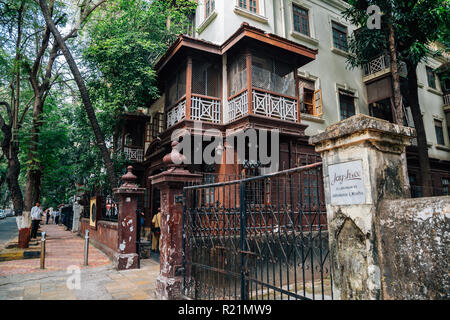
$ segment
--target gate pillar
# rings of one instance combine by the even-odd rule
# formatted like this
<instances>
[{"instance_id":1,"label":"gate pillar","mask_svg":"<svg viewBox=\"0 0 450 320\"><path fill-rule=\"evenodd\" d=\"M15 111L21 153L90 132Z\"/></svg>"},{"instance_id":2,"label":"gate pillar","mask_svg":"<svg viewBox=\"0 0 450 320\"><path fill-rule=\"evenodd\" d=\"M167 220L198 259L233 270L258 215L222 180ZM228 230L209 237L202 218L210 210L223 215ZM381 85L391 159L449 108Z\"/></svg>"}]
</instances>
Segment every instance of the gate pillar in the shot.
<instances>
[{"instance_id":1,"label":"gate pillar","mask_svg":"<svg viewBox=\"0 0 450 320\"><path fill-rule=\"evenodd\" d=\"M156 284L156 289L160 299L165 300L173 300L181 298L181 285L183 280L181 271L183 255L182 241L183 221L183 187L187 184L201 183L201 175L191 173L187 170L183 169L182 165L177 165L174 163L181 163L185 157L178 152L175 147L179 143L175 141L172 144L172 152L164 157L163 162L169 169L161 173L150 177L152 185L157 187L160 191L161 210L160 243L160 274L157 279Z\"/></svg>"},{"instance_id":2,"label":"gate pillar","mask_svg":"<svg viewBox=\"0 0 450 320\"><path fill-rule=\"evenodd\" d=\"M409 187L406 167L403 158L406 146L410 145L411 138L415 136L415 129L393 124L383 120L360 114L352 117L328 127L326 131L310 138L310 144L314 144L316 151L320 153L322 158L325 196L329 234L329 243L334 295L338 299L382 299L382 281L380 240L377 236L377 210L383 199L396 199L409 197L408 193Z\"/></svg>"},{"instance_id":3,"label":"gate pillar","mask_svg":"<svg viewBox=\"0 0 450 320\"><path fill-rule=\"evenodd\" d=\"M132 166L128 166L126 174L122 176L123 184L118 188L113 189L113 193L118 197L119 201L118 205L119 209L118 218L118 251L114 257L114 265L117 270L125 270L138 268L138 255L136 251L137 226L136 215L138 196L144 194L144 188L139 188L135 183L137 178L132 172Z\"/></svg>"}]
</instances>

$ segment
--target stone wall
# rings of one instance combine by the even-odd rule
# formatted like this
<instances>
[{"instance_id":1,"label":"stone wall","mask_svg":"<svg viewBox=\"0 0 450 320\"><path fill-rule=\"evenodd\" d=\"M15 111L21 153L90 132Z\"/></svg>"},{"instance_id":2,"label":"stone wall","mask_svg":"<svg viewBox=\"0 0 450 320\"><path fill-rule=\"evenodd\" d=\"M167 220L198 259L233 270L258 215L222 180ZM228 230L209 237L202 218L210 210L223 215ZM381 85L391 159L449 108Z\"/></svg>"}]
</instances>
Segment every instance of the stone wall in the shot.
<instances>
[{"instance_id":1,"label":"stone wall","mask_svg":"<svg viewBox=\"0 0 450 320\"><path fill-rule=\"evenodd\" d=\"M450 241L450 196L440 197L393 200L384 200L378 210L377 225L377 234L381 264L383 299L450 299L450 257L449 253Z\"/></svg>"},{"instance_id":2,"label":"stone wall","mask_svg":"<svg viewBox=\"0 0 450 320\"><path fill-rule=\"evenodd\" d=\"M113 259L115 254L118 252L118 223L116 222L104 221L100 220L97 222L97 226L96 230L90 227L89 223L89 219L82 217L80 225L80 236L84 236L87 228L89 231L89 238L91 243L99 249L103 251L107 256Z\"/></svg>"}]
</instances>

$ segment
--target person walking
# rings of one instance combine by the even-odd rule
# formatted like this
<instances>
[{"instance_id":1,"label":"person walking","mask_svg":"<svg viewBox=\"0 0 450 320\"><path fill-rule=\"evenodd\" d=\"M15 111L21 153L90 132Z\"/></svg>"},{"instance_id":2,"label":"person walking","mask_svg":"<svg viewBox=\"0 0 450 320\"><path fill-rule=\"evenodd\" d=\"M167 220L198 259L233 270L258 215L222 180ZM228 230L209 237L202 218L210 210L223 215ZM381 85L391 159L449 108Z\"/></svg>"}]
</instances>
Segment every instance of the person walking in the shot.
<instances>
[{"instance_id":1,"label":"person walking","mask_svg":"<svg viewBox=\"0 0 450 320\"><path fill-rule=\"evenodd\" d=\"M46 218L46 223L48 226L49 219L51 215L50 210L48 207L44 212L44 214Z\"/></svg>"},{"instance_id":2,"label":"person walking","mask_svg":"<svg viewBox=\"0 0 450 320\"><path fill-rule=\"evenodd\" d=\"M39 227L39 223L41 219L41 216L42 210L41 210L39 202L37 202L35 206L31 209L31 213L30 213L32 221L31 239L36 239L37 237L37 232Z\"/></svg>"},{"instance_id":3,"label":"person walking","mask_svg":"<svg viewBox=\"0 0 450 320\"><path fill-rule=\"evenodd\" d=\"M158 212L153 217L152 222L153 226L152 231L152 250L153 252L160 251L160 235L161 217L161 213L160 208L158 208Z\"/></svg>"}]
</instances>

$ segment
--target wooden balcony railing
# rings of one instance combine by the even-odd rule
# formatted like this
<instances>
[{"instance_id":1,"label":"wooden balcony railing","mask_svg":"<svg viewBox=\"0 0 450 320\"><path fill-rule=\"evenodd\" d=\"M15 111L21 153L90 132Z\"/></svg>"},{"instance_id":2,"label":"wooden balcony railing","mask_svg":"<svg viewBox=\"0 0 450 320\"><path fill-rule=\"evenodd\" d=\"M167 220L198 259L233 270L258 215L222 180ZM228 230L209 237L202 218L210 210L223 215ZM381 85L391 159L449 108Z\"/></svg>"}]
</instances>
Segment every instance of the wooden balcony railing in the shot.
<instances>
[{"instance_id":1,"label":"wooden balcony railing","mask_svg":"<svg viewBox=\"0 0 450 320\"><path fill-rule=\"evenodd\" d=\"M123 151L127 160L137 162L143 162L144 154L144 150L143 148L129 147L125 146Z\"/></svg>"},{"instance_id":2,"label":"wooden balcony railing","mask_svg":"<svg viewBox=\"0 0 450 320\"><path fill-rule=\"evenodd\" d=\"M242 117L244 115L248 114L248 91L244 90L230 98L228 104L228 112L229 122L233 121L238 118Z\"/></svg>"},{"instance_id":3,"label":"wooden balcony railing","mask_svg":"<svg viewBox=\"0 0 450 320\"><path fill-rule=\"evenodd\" d=\"M298 105L296 97L291 97L258 89L252 89L253 101L253 113L263 115L268 117L277 118L283 120L297 122L298 120Z\"/></svg>"},{"instance_id":4,"label":"wooden balcony railing","mask_svg":"<svg viewBox=\"0 0 450 320\"><path fill-rule=\"evenodd\" d=\"M220 123L222 118L221 115L222 115L221 104L220 98L209 97L196 94L192 94L191 99L190 119L194 120L205 121L215 123ZM178 103L167 112L167 128L171 127L182 120L186 118L186 97L183 97Z\"/></svg>"}]
</instances>

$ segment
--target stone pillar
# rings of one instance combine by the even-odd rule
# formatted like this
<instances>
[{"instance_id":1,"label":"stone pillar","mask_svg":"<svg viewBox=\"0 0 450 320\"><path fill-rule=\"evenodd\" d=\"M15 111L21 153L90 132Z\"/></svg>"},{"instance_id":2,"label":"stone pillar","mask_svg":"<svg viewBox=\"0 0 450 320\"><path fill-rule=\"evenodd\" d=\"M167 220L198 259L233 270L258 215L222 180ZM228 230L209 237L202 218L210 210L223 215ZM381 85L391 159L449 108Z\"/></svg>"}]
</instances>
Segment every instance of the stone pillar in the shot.
<instances>
[{"instance_id":1,"label":"stone pillar","mask_svg":"<svg viewBox=\"0 0 450 320\"><path fill-rule=\"evenodd\" d=\"M132 166L128 166L126 174L122 176L123 183L120 187L113 190L114 193L119 200L118 207L119 207L118 220L118 253L115 254L114 259L115 269L120 270L133 269L138 268L138 255L136 251L137 226L136 215L138 196L144 194L144 188L139 188L136 184L136 177L132 172Z\"/></svg>"},{"instance_id":2,"label":"stone pillar","mask_svg":"<svg viewBox=\"0 0 450 320\"><path fill-rule=\"evenodd\" d=\"M401 158L415 133L414 129L393 124L386 121L364 115L356 115L329 127L324 132L310 138L310 142L321 155L323 163L324 186L329 234L329 242L334 295L338 299L382 299L382 282L380 269L381 263L380 244L377 238L377 210L383 199L397 199L409 197L405 182L405 163Z\"/></svg>"},{"instance_id":3,"label":"stone pillar","mask_svg":"<svg viewBox=\"0 0 450 320\"><path fill-rule=\"evenodd\" d=\"M81 210L81 206L78 202L78 200L75 200L73 204L73 217L72 228L72 232L78 232L80 229L80 220Z\"/></svg>"},{"instance_id":4,"label":"stone pillar","mask_svg":"<svg viewBox=\"0 0 450 320\"><path fill-rule=\"evenodd\" d=\"M163 163L168 166L167 170L150 178L153 186L157 187L160 191L161 207L160 262L160 274L157 279L156 287L160 300L173 300L181 298L181 294L182 274L178 271L182 265L182 230L183 226L182 222L183 204L179 201L183 194L183 188L186 183L199 183L201 180L201 175L197 174L193 174L179 166L175 165L174 162L180 163L184 156L179 153L175 148L178 142L172 142L172 152L164 157Z\"/></svg>"}]
</instances>

